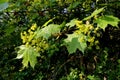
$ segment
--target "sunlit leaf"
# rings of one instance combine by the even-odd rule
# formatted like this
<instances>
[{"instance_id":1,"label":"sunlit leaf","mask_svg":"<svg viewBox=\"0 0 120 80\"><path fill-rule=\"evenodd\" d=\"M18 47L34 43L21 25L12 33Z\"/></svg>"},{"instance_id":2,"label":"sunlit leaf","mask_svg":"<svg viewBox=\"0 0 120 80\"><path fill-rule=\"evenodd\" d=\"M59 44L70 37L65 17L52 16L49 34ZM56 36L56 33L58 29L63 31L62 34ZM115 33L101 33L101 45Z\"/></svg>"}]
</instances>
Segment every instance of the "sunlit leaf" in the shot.
<instances>
[{"instance_id":1,"label":"sunlit leaf","mask_svg":"<svg viewBox=\"0 0 120 80\"><path fill-rule=\"evenodd\" d=\"M44 24L43 25L44 28L46 26L51 22L56 18L54 18L49 20Z\"/></svg>"},{"instance_id":2,"label":"sunlit leaf","mask_svg":"<svg viewBox=\"0 0 120 80\"><path fill-rule=\"evenodd\" d=\"M97 9L89 16L83 19L83 20L87 20L91 18L100 13L104 10L104 6L103 8Z\"/></svg>"},{"instance_id":3,"label":"sunlit leaf","mask_svg":"<svg viewBox=\"0 0 120 80\"><path fill-rule=\"evenodd\" d=\"M77 19L73 19L68 23L65 25L67 26L71 27L70 28L76 25L76 23Z\"/></svg>"},{"instance_id":4,"label":"sunlit leaf","mask_svg":"<svg viewBox=\"0 0 120 80\"><path fill-rule=\"evenodd\" d=\"M67 49L70 54L76 52L77 48L80 48L81 47L78 41L78 38L73 38L72 41L67 43L68 45L67 44Z\"/></svg>"},{"instance_id":5,"label":"sunlit leaf","mask_svg":"<svg viewBox=\"0 0 120 80\"><path fill-rule=\"evenodd\" d=\"M16 59L20 59L23 58L23 54L25 49L25 45L21 45L19 48L21 49L16 53L18 53Z\"/></svg>"},{"instance_id":6,"label":"sunlit leaf","mask_svg":"<svg viewBox=\"0 0 120 80\"><path fill-rule=\"evenodd\" d=\"M74 33L75 34L69 34L67 38L63 41L65 41L65 44L70 55L71 54L75 52L76 52L77 48L78 49L83 53L84 53L84 51L87 46L86 41L84 42L80 42L78 39L83 36L85 35L78 35Z\"/></svg>"},{"instance_id":7,"label":"sunlit leaf","mask_svg":"<svg viewBox=\"0 0 120 80\"><path fill-rule=\"evenodd\" d=\"M37 58L39 55L38 51L37 53L36 51L33 47L29 46L29 47L24 46L26 45L21 45L23 46L20 46L20 51L19 49L18 54L16 58L19 59L23 58L22 63L23 63L23 67L28 67L29 62L30 64L30 65L33 69L34 67L37 62Z\"/></svg>"},{"instance_id":8,"label":"sunlit leaf","mask_svg":"<svg viewBox=\"0 0 120 80\"><path fill-rule=\"evenodd\" d=\"M60 25L56 24L51 24L37 31L36 36L36 38L42 37L46 39L47 39L53 34L60 33L61 28L63 27L63 24Z\"/></svg>"},{"instance_id":9,"label":"sunlit leaf","mask_svg":"<svg viewBox=\"0 0 120 80\"><path fill-rule=\"evenodd\" d=\"M100 28L105 29L105 26L106 28L108 24L109 24L116 27L118 26L118 21L119 23L120 19L118 19L118 18L111 15L107 15L103 16L99 18L94 22L97 23L98 27L102 27Z\"/></svg>"}]
</instances>

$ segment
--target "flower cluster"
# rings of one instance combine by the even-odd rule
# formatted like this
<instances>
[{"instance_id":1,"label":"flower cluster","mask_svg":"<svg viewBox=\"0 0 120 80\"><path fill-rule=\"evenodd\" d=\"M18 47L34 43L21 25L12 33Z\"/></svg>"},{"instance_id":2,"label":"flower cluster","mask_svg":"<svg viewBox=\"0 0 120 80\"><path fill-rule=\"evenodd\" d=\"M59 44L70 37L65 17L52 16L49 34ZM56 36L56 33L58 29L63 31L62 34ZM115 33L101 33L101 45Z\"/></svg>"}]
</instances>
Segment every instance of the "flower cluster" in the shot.
<instances>
[{"instance_id":1,"label":"flower cluster","mask_svg":"<svg viewBox=\"0 0 120 80\"><path fill-rule=\"evenodd\" d=\"M98 27L95 28L91 23L90 25L89 21L86 21L86 25L85 23L84 25L82 21L76 21L76 25L78 29L79 30L76 30L77 35L78 34L82 34L85 36L80 37L79 41L82 42L84 42L86 40L88 43L88 48L90 49L94 46L97 48L95 49L100 49L99 44L99 39L98 41L97 37L100 37L100 33L98 33L99 29Z\"/></svg>"},{"instance_id":2,"label":"flower cluster","mask_svg":"<svg viewBox=\"0 0 120 80\"><path fill-rule=\"evenodd\" d=\"M41 38L37 38L36 40L35 35L36 35L35 32L36 28L37 30L37 25L35 24L33 24L30 29L29 28L27 32L25 31L21 33L21 38L24 45L25 43L26 47L30 46L34 47L37 52L42 51L40 52L44 52L44 50L48 48L48 45L45 39Z\"/></svg>"}]
</instances>

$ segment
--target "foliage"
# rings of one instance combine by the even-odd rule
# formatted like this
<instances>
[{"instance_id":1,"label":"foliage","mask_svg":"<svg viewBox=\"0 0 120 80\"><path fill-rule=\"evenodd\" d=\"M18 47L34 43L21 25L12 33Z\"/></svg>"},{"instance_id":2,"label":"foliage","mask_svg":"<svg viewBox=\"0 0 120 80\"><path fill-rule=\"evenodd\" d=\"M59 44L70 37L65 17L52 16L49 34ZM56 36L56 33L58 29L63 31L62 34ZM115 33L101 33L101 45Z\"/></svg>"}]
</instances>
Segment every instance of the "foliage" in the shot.
<instances>
[{"instance_id":1,"label":"foliage","mask_svg":"<svg viewBox=\"0 0 120 80\"><path fill-rule=\"evenodd\" d=\"M103 1L99 0L15 0L17 1L11 0L1 0L0 3L0 48L1 48L0 53L0 80L28 80L26 79L35 80L104 80L106 79L111 80L115 79L116 80L120 79L120 48L119 40L120 42L120 29L119 24L120 20L119 13L119 1L107 0ZM6 4L8 6L2 6Z\"/></svg>"},{"instance_id":2,"label":"foliage","mask_svg":"<svg viewBox=\"0 0 120 80\"><path fill-rule=\"evenodd\" d=\"M100 18L96 20L96 22L100 28L101 27L102 29L106 29L104 28L109 24L113 26L118 26L119 19L113 16L106 15L104 16L103 16ZM105 24L102 24L103 23Z\"/></svg>"},{"instance_id":3,"label":"foliage","mask_svg":"<svg viewBox=\"0 0 120 80\"><path fill-rule=\"evenodd\" d=\"M28 67L28 62L30 62L30 67L31 65L34 69L34 67L37 61L36 57L40 56L38 55L40 54L36 52L34 48L30 46L26 46L22 45L21 47L20 45L20 51L18 51L18 56L17 57L18 59L23 58L22 64L23 62L24 67Z\"/></svg>"},{"instance_id":4,"label":"foliage","mask_svg":"<svg viewBox=\"0 0 120 80\"><path fill-rule=\"evenodd\" d=\"M89 16L83 19L83 20L87 20L95 16L101 12L102 12L104 8L105 7L101 8L97 10L97 9Z\"/></svg>"},{"instance_id":5,"label":"foliage","mask_svg":"<svg viewBox=\"0 0 120 80\"><path fill-rule=\"evenodd\" d=\"M84 40L84 35L80 34L82 35L78 35L75 33L71 34L69 34L67 39L65 39L65 44L68 50L69 54L74 53L75 53L77 49L78 49L84 53L85 48L87 47L86 42L86 41L79 41L79 37L80 39L82 36L83 40Z\"/></svg>"}]
</instances>

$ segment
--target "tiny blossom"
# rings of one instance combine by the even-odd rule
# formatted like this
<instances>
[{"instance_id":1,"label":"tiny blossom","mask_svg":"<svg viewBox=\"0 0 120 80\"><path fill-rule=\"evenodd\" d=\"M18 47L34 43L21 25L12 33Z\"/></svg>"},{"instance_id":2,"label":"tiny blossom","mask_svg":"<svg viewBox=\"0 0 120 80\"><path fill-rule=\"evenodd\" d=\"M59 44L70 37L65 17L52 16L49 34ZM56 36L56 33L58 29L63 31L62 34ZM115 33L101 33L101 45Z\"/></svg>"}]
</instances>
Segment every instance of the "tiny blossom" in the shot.
<instances>
[{"instance_id":1,"label":"tiny blossom","mask_svg":"<svg viewBox=\"0 0 120 80\"><path fill-rule=\"evenodd\" d=\"M35 30L37 27L36 23L35 25L34 23L31 28L31 30Z\"/></svg>"}]
</instances>

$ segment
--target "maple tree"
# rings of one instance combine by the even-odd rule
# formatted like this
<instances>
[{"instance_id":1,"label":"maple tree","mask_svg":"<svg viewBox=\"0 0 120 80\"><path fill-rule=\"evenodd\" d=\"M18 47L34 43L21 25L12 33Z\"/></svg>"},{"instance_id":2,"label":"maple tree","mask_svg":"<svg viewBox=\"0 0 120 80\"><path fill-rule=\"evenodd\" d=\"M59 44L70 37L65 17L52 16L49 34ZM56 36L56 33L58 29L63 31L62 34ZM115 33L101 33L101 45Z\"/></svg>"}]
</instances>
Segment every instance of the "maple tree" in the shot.
<instances>
[{"instance_id":1,"label":"maple tree","mask_svg":"<svg viewBox=\"0 0 120 80\"><path fill-rule=\"evenodd\" d=\"M0 52L2 57L0 63L4 68L0 67L0 73L2 74L0 77L1 80L3 78L7 80L11 79L18 80L24 80L28 79L37 80L77 80L96 80L109 79L107 80L119 79L120 65L119 51L120 47L119 45L120 37L119 24L120 20L119 13L115 14L115 10L111 8L119 9L119 2L110 0L106 1L94 0L54 0L15 0L17 1L11 0L1 0L0 3L1 18L0 22L1 26L0 29L0 35L3 35L0 39L2 43L0 43L0 47L2 47Z\"/></svg>"}]
</instances>

